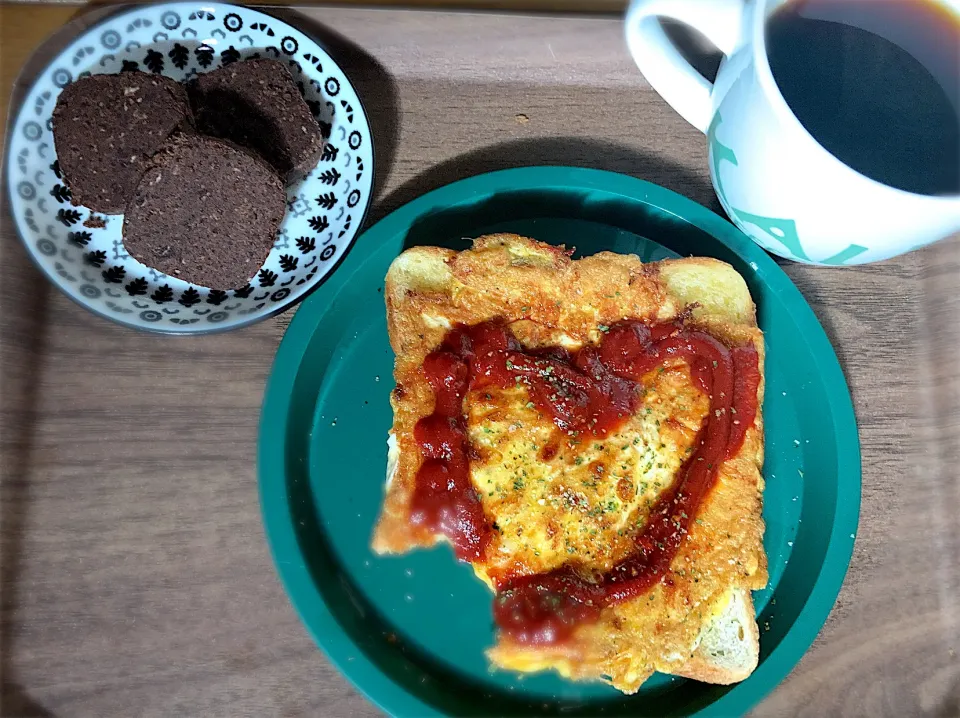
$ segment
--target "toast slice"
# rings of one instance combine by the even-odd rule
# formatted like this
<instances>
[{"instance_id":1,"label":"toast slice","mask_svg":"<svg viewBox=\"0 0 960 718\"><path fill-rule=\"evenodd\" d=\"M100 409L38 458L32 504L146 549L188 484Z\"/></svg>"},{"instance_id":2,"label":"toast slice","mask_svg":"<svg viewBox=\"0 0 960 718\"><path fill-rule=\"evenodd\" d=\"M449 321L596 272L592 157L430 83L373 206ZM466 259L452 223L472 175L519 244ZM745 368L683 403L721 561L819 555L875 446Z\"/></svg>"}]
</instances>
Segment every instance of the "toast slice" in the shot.
<instances>
[{"instance_id":1,"label":"toast slice","mask_svg":"<svg viewBox=\"0 0 960 718\"><path fill-rule=\"evenodd\" d=\"M413 247L394 260L386 279L388 330L396 357L386 496L372 545L379 553L400 553L450 540L450 533L420 522L414 502L419 472L425 463L415 429L439 404L423 366L459 327L505 326L523 349L536 357L600 346L625 321L708 335L727 347L749 348L756 358L755 413L741 433L741 444L720 463L706 493L688 522L665 574L640 593L603 606L591 619L576 623L565 640L529 641L502 629L488 656L495 667L524 672L554 670L573 680L600 679L632 694L655 670L717 684L737 682L753 672L760 652L751 592L767 584L766 557L762 548L763 344L750 294L742 277L729 265L712 259L692 258L644 264L635 256L605 252L572 261L567 250L506 233L475 239L473 249L460 253L436 247ZM708 426L714 399L698 383L691 362L667 360L638 379L635 407L605 434L563 431L556 417L546 416L527 385L470 388L463 398L463 425L470 452L469 479L483 512L476 514L493 527L488 543L478 549L454 543L460 557L469 560L478 576L503 598L515 579L571 569L583 583L612 573L628 559L661 504L669 500Z\"/></svg>"}]
</instances>

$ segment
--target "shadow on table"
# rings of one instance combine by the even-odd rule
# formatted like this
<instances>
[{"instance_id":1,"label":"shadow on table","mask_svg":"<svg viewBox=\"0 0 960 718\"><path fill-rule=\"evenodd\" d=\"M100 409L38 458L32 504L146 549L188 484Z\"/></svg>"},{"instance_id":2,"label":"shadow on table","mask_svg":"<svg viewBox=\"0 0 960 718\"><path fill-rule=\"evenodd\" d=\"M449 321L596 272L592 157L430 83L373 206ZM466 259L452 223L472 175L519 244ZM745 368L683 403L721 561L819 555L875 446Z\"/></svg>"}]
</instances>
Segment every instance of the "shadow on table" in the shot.
<instances>
[{"instance_id":1,"label":"shadow on table","mask_svg":"<svg viewBox=\"0 0 960 718\"><path fill-rule=\"evenodd\" d=\"M5 265L22 265L21 271L7 271L1 295L4 319L0 329L0 387L0 415L2 419L2 480L0 487L0 584L3 588L0 615L0 701L4 715L33 717L53 715L29 697L15 679L12 652L17 642L14 629L19 605L19 576L22 564L23 538L31 508L31 468L34 457L35 418L41 367L44 353L45 326L50 293L50 286L31 264L11 233L5 232L3 256ZM1 212L9 217L9 204L4 200Z\"/></svg>"},{"instance_id":2,"label":"shadow on table","mask_svg":"<svg viewBox=\"0 0 960 718\"><path fill-rule=\"evenodd\" d=\"M960 715L960 680L954 684L954 689L952 692L948 691L947 695L939 706L935 708L933 714L934 718L951 718Z\"/></svg>"},{"instance_id":3,"label":"shadow on table","mask_svg":"<svg viewBox=\"0 0 960 718\"><path fill-rule=\"evenodd\" d=\"M54 718L55 714L35 702L23 692L19 684L3 682L2 704L4 709L4 715L13 716L20 718Z\"/></svg>"},{"instance_id":4,"label":"shadow on table","mask_svg":"<svg viewBox=\"0 0 960 718\"><path fill-rule=\"evenodd\" d=\"M571 137L552 137L519 140L502 143L463 154L432 167L390 193L371 210L371 221L376 221L395 209L429 191L463 178L496 170L535 165L561 165L593 168L622 173L653 182L686 196L724 216L711 184L705 174L695 172L653 152L641 151L614 143L594 139Z\"/></svg>"},{"instance_id":5,"label":"shadow on table","mask_svg":"<svg viewBox=\"0 0 960 718\"><path fill-rule=\"evenodd\" d=\"M37 401L45 348L45 336L51 290L47 281L31 263L10 221L10 207L5 186L0 192L0 223L3 261L6 266L0 299L3 321L0 325L0 463L0 584L0 703L3 715L43 718L56 715L29 695L15 674L13 651L17 644L15 629L20 596L19 588L24 536L31 512L31 466L35 458L34 445ZM13 86L9 111L14 118L33 80L53 58L87 27L115 11L109 7L83 10L41 45L26 62Z\"/></svg>"}]
</instances>

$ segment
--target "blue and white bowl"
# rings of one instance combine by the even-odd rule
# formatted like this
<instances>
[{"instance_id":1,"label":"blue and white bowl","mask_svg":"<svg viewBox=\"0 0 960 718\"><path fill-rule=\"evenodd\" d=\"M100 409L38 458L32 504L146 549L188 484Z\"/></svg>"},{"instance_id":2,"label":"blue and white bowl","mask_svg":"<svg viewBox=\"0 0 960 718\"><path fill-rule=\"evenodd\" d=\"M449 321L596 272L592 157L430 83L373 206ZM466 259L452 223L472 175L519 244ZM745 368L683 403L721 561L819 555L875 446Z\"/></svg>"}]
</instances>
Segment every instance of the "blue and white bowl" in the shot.
<instances>
[{"instance_id":1,"label":"blue and white bowl","mask_svg":"<svg viewBox=\"0 0 960 718\"><path fill-rule=\"evenodd\" d=\"M341 69L312 39L282 21L249 8L217 3L178 3L140 6L114 16L84 32L51 63L30 90L10 133L6 171L14 222L30 255L51 281L81 305L102 316L131 327L169 333L201 333L246 326L295 304L332 272L352 244L371 199L373 172L373 145L367 118L351 83ZM141 264L125 251L122 240L122 215L96 215L84 206L74 206L59 169L52 134L52 113L61 90L82 75L137 69L184 81L232 62L258 56L285 60L329 142L319 163L305 179L287 189L287 211L271 253L254 279L245 287L224 292L190 284ZM97 226L96 218L105 219L105 226Z\"/></svg>"}]
</instances>

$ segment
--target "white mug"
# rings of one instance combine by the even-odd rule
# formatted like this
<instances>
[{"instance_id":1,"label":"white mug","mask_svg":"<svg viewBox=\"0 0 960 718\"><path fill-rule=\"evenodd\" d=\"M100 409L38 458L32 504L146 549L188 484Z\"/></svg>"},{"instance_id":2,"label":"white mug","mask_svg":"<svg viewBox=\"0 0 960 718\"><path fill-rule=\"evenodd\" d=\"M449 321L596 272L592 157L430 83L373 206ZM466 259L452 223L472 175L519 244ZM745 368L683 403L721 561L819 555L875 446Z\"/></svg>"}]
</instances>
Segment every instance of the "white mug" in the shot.
<instances>
[{"instance_id":1,"label":"white mug","mask_svg":"<svg viewBox=\"0 0 960 718\"><path fill-rule=\"evenodd\" d=\"M856 172L825 150L796 119L777 87L767 60L764 31L765 20L785 0L633 0L626 17L626 38L635 62L652 87L685 119L707 135L711 177L716 192L728 216L745 233L768 251L797 261L823 265L850 265L882 260L931 243L960 231L960 194L941 196L915 194L888 186ZM724 54L715 82L711 84L682 57L661 28L658 17L674 19L699 31ZM960 0L940 0L947 9L960 15Z\"/></svg>"}]
</instances>

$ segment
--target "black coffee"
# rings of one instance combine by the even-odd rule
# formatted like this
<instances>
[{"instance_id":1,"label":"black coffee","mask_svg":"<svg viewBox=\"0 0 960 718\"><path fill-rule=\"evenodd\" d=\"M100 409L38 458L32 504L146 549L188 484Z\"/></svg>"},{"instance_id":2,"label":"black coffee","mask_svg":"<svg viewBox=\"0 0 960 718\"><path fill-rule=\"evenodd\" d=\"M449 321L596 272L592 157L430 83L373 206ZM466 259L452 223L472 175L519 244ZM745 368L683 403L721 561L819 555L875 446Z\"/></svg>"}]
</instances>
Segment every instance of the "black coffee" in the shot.
<instances>
[{"instance_id":1,"label":"black coffee","mask_svg":"<svg viewBox=\"0 0 960 718\"><path fill-rule=\"evenodd\" d=\"M791 0L774 11L766 25L767 52L773 76L790 109L806 129L826 150L856 171L882 183L911 192L932 195L960 193L960 19L930 0Z\"/></svg>"}]
</instances>

